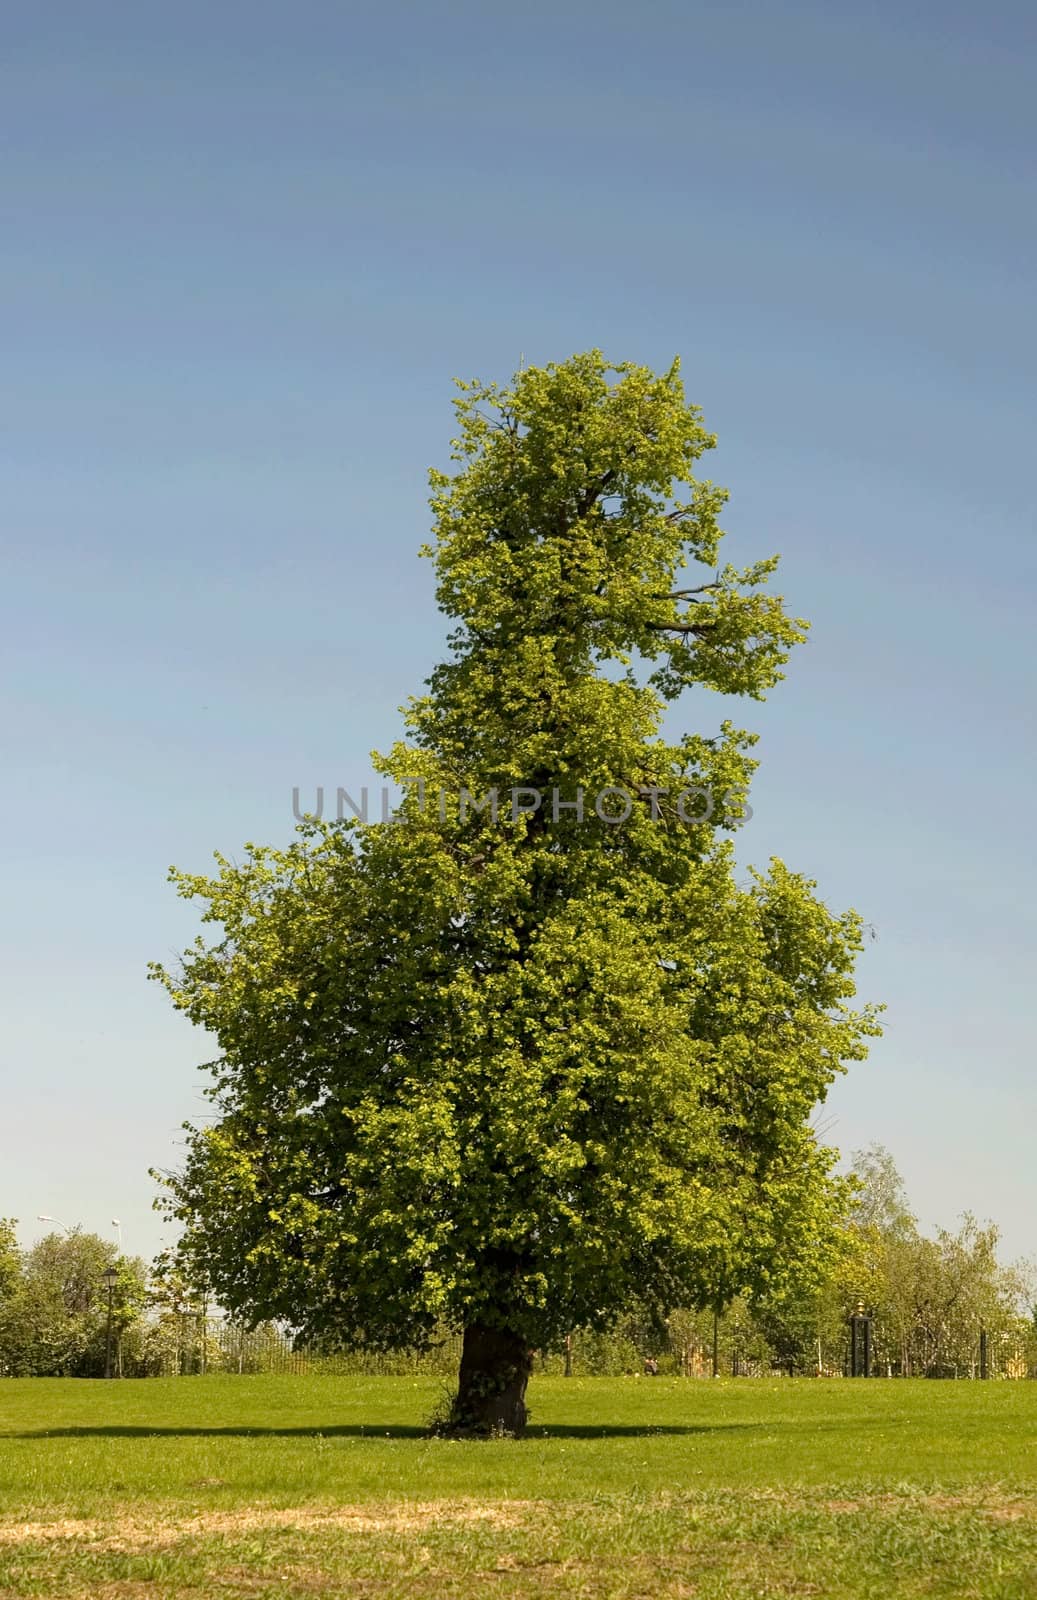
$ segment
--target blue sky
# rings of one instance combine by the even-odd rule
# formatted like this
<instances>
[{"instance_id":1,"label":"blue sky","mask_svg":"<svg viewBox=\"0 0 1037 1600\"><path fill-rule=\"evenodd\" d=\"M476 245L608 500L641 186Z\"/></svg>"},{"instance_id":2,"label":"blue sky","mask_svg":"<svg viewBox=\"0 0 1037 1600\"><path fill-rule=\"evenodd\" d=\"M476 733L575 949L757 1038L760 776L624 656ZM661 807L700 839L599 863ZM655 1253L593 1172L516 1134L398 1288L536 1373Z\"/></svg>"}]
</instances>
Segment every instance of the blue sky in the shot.
<instances>
[{"instance_id":1,"label":"blue sky","mask_svg":"<svg viewBox=\"0 0 1037 1600\"><path fill-rule=\"evenodd\" d=\"M428 568L415 554L427 531L425 469L447 457L452 376L493 377L590 347L659 367L680 353L688 390L721 440L708 472L731 487L728 552L738 563L782 551L781 590L814 631L766 706L690 697L674 725L712 726L726 713L763 734L745 860L779 855L874 925L860 988L888 1005L886 1036L831 1096L832 1138L846 1151L879 1140L895 1153L922 1221L951 1223L966 1207L1003 1225L1007 1254L1036 1253L1033 1066L1035 663L1033 202L1037 13L1024 4L672 4L448 5L56 4L7 15L0 73L2 586L0 1044L0 1213L19 1216L28 1243L42 1211L108 1234L119 1216L127 1248L150 1255L161 1239L146 1168L176 1162L178 1124L204 1109L196 1066L207 1046L144 979L147 960L172 958L195 926L164 880L169 863L204 870L213 850L290 838L292 786L360 784L443 645Z\"/></svg>"}]
</instances>

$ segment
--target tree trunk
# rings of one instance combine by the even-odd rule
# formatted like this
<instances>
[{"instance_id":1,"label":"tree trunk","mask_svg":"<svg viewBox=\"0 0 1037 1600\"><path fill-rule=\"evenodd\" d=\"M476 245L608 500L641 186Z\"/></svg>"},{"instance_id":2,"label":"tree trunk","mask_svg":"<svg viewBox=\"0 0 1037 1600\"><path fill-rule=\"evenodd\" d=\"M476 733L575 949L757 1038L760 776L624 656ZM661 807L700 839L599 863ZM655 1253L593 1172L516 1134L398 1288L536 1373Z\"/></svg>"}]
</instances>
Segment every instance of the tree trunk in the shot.
<instances>
[{"instance_id":1,"label":"tree trunk","mask_svg":"<svg viewBox=\"0 0 1037 1600\"><path fill-rule=\"evenodd\" d=\"M533 1353L525 1340L508 1331L475 1324L465 1328L457 1394L452 1403L449 1417L440 1430L448 1434L487 1437L498 1435L522 1436L527 1420L525 1394L533 1363Z\"/></svg>"}]
</instances>

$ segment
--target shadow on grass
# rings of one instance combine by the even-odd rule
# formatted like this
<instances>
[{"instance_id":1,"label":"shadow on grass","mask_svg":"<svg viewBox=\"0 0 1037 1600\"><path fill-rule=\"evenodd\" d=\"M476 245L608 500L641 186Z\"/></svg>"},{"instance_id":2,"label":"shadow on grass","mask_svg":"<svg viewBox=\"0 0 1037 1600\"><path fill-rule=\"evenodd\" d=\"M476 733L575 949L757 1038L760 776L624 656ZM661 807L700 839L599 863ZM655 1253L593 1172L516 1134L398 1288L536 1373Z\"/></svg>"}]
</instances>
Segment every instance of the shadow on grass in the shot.
<instances>
[{"instance_id":1,"label":"shadow on grass","mask_svg":"<svg viewBox=\"0 0 1037 1600\"><path fill-rule=\"evenodd\" d=\"M348 1424L323 1427L170 1426L162 1427L106 1425L27 1430L0 1436L24 1439L76 1439L99 1438L125 1439L178 1438L352 1438L379 1441L385 1439L430 1439L429 1428L409 1425ZM530 1424L526 1440L557 1439L641 1438L666 1435L685 1436L718 1434L733 1431L759 1430L765 1424L754 1422L730 1422L712 1425L647 1424L643 1425L544 1425Z\"/></svg>"}]
</instances>

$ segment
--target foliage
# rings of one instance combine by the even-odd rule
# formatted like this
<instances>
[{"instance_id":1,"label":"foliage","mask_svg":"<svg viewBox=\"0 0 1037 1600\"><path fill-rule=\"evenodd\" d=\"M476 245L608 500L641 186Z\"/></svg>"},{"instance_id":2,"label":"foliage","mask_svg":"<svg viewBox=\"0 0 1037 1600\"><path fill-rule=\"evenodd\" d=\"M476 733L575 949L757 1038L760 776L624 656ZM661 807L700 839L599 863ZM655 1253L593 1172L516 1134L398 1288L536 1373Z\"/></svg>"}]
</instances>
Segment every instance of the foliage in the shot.
<instances>
[{"instance_id":1,"label":"foliage","mask_svg":"<svg viewBox=\"0 0 1037 1600\"><path fill-rule=\"evenodd\" d=\"M0 1303L0 1370L20 1376L100 1376L105 1372L108 1325L108 1291L102 1274L111 1266L118 1272L111 1296L112 1348L128 1352L139 1325L144 1303L145 1267L140 1260L120 1256L112 1243L96 1235L76 1230L68 1234L50 1233L16 1261L17 1276L8 1279L8 1291Z\"/></svg>"},{"instance_id":2,"label":"foliage","mask_svg":"<svg viewBox=\"0 0 1037 1600\"><path fill-rule=\"evenodd\" d=\"M16 1220L0 1218L0 1309L15 1290L20 1276L21 1264L16 1235Z\"/></svg>"},{"instance_id":3,"label":"foliage","mask_svg":"<svg viewBox=\"0 0 1037 1600\"><path fill-rule=\"evenodd\" d=\"M461 383L453 472L431 474L439 605L454 622L450 655L407 711L408 737L378 763L405 791L398 824L305 824L287 850L253 847L209 877L173 871L174 882L220 932L187 952L180 970L153 969L182 1013L216 1037L212 1123L189 1131L184 1170L166 1176L168 1210L184 1225L184 1258L237 1317L288 1320L307 1338L384 1349L426 1344L442 1327L497 1327L538 1348L557 1348L571 1330L603 1331L634 1302L660 1327L674 1306L708 1307L815 1272L846 1201L808 1118L846 1062L862 1059L875 1014L849 1008L861 919L831 910L781 861L737 885L731 836L744 816L754 736L724 721L716 732L663 738L664 707L688 686L762 698L806 628L766 592L774 557L742 569L718 563L723 492L693 471L714 440L685 398L676 365L661 376L591 354L519 373L510 386Z\"/></svg>"},{"instance_id":4,"label":"foliage","mask_svg":"<svg viewBox=\"0 0 1037 1600\"><path fill-rule=\"evenodd\" d=\"M852 1171L855 1189L852 1213L852 1221L857 1234L864 1236L871 1234L889 1239L903 1239L911 1237L916 1229L916 1219L910 1208L904 1183L891 1153L881 1145L874 1144L854 1154Z\"/></svg>"},{"instance_id":5,"label":"foliage","mask_svg":"<svg viewBox=\"0 0 1037 1600\"><path fill-rule=\"evenodd\" d=\"M989 1370L1000 1374L1027 1370L1031 1360L1027 1321L1027 1278L1022 1268L1003 1266L997 1257L998 1228L965 1214L956 1232L939 1227L931 1238L921 1235L893 1157L879 1145L855 1154L853 1169L855 1195L852 1210L827 1276L811 1289L787 1282L778 1294L760 1298L753 1308L754 1324L778 1359L785 1359L799 1371L839 1371L845 1366L848 1318L858 1304L872 1317L873 1371L885 1376L978 1376L981 1329L987 1333Z\"/></svg>"},{"instance_id":6,"label":"foliage","mask_svg":"<svg viewBox=\"0 0 1037 1600\"><path fill-rule=\"evenodd\" d=\"M845 1285L844 1302L860 1297L873 1314L875 1358L880 1370L902 1375L948 1376L977 1371L980 1332L985 1329L995 1366L995 1348L1005 1360L1005 1347L1022 1348L1026 1289L1019 1269L1001 1266L997 1254L999 1231L993 1223L984 1227L966 1213L956 1233L940 1227L932 1238L921 1236L892 1158L879 1146L855 1156L855 1170L862 1189L854 1222L858 1246L856 1282Z\"/></svg>"}]
</instances>

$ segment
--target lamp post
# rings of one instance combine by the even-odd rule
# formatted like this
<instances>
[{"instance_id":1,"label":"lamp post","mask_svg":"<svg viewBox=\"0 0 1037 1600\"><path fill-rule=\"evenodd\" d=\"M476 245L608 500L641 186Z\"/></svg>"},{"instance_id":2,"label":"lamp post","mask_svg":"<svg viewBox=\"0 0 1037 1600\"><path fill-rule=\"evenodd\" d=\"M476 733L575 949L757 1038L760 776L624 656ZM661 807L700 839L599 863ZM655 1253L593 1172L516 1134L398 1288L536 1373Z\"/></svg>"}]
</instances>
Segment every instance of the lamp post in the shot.
<instances>
[{"instance_id":1,"label":"lamp post","mask_svg":"<svg viewBox=\"0 0 1037 1600\"><path fill-rule=\"evenodd\" d=\"M37 1214L37 1220L54 1224L62 1230L66 1235L70 1235L74 1231L54 1216L47 1214Z\"/></svg>"},{"instance_id":2,"label":"lamp post","mask_svg":"<svg viewBox=\"0 0 1037 1600\"><path fill-rule=\"evenodd\" d=\"M116 1230L119 1253L122 1254L123 1245L122 1240L121 1221L116 1218L111 1218L111 1226Z\"/></svg>"},{"instance_id":3,"label":"lamp post","mask_svg":"<svg viewBox=\"0 0 1037 1600\"><path fill-rule=\"evenodd\" d=\"M864 1302L859 1300L850 1319L851 1339L850 1344L850 1377L871 1377L871 1316L866 1313Z\"/></svg>"},{"instance_id":4,"label":"lamp post","mask_svg":"<svg viewBox=\"0 0 1037 1600\"><path fill-rule=\"evenodd\" d=\"M114 1290L118 1277L117 1269L113 1266L109 1266L103 1274L103 1280L107 1289L107 1314L106 1337L105 1376L109 1380L112 1376L112 1338L113 1298Z\"/></svg>"}]
</instances>

